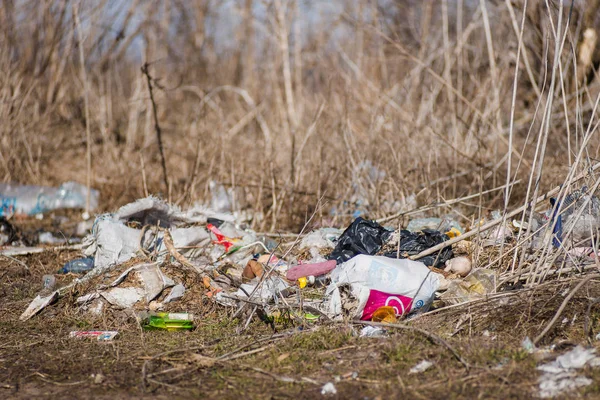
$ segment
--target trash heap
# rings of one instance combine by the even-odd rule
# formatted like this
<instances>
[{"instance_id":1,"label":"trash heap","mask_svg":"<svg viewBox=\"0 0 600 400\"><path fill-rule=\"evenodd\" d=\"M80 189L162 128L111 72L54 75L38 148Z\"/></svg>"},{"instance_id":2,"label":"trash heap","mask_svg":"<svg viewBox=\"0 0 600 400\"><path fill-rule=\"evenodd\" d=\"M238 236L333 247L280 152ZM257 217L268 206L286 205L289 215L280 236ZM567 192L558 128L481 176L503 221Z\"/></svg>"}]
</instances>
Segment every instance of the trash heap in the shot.
<instances>
[{"instance_id":1,"label":"trash heap","mask_svg":"<svg viewBox=\"0 0 600 400\"><path fill-rule=\"evenodd\" d=\"M456 304L480 298L495 292L499 286L499 270L475 265L483 258L474 254L475 247L481 254L487 248L499 249L516 241L517 232L536 232L528 238L531 249L550 240L561 245L584 231L580 224L600 226L599 214L592 210L587 214L573 211L560 215L555 213L556 207L532 219L534 226L525 226L523 220L503 218L498 212L492 213L493 228L480 233L473 241L463 240L491 220L482 220L471 225L468 234L452 216L412 219L406 229L387 228L374 221L358 217L343 231L332 228L323 228L298 236L293 242L284 243L275 236L260 235L243 225L230 212L220 212L206 206L196 206L184 211L155 197L147 197L122 207L114 213L96 216L90 234L83 239L82 258L68 262L62 272L80 274L73 282L65 287L54 288L53 276L44 276L45 289L31 303L21 316L21 320L28 320L77 285L78 289L77 305L96 315L106 309L134 309L145 327L156 329L191 329L194 325L180 322L194 319L189 313L171 314L163 312L185 299L190 290L199 289L188 285L180 272L200 277L203 295L238 316L244 308L272 325L285 316L288 320L319 321L354 319L392 323L410 314L425 312L432 306ZM600 210L598 199L580 190L562 202L572 204L583 201ZM592 243L585 243L568 251L590 258ZM553 226L553 238L543 237L540 226Z\"/></svg>"},{"instance_id":2,"label":"trash heap","mask_svg":"<svg viewBox=\"0 0 600 400\"><path fill-rule=\"evenodd\" d=\"M83 239L82 258L69 261L59 272L79 274L77 278L65 287L55 288L53 276L44 276L44 290L31 303L20 318L27 320L55 301L75 285L88 291L76 298L77 305L91 313L99 313L106 308L133 309L147 321L162 311L167 304L180 301L189 289L172 267L200 276L203 284L204 295L221 306L239 309L249 305L257 307L268 317L282 313L312 319L332 320L351 318L389 322L413 312L427 309L452 270L452 261L456 259L450 246L419 261L408 260L411 255L448 240L450 236L432 229L393 231L360 216L344 231L332 228L323 228L298 237L293 243L284 245L237 224L232 214L199 206L183 211L155 197L148 197L124 206L114 213L96 216L90 234Z\"/></svg>"}]
</instances>

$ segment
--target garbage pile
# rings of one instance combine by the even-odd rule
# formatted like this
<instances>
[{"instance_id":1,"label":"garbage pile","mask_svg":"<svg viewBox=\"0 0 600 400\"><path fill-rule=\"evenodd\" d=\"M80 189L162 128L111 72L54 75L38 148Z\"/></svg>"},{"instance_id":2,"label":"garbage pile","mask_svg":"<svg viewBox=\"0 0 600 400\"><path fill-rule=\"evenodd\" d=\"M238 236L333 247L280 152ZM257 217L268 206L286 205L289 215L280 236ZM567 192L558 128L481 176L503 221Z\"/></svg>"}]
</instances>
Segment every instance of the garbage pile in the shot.
<instances>
[{"instance_id":1,"label":"garbage pile","mask_svg":"<svg viewBox=\"0 0 600 400\"><path fill-rule=\"evenodd\" d=\"M454 253L450 245L419 262L408 257L450 239L450 235L431 229L412 232L407 230L395 231L358 216L344 231L332 228L321 228L300 237L288 248L239 224L232 214L197 205L185 211L154 197L147 197L121 207L116 213L99 215L95 218L90 234L83 239L82 258L69 261L58 273L79 274L71 284L61 288L54 288L53 276L45 276L44 289L31 303L21 316L21 320L27 320L55 301L73 286L87 283L88 291L77 298L77 305L92 313L99 313L107 307L117 309L134 309L140 315L144 312L157 319L167 303L180 301L190 288L168 267L173 265L201 277L206 295L223 307L241 308L248 304L258 306L269 316L278 315L282 309L294 310L291 314L313 319L334 320L349 318L392 322L411 313L427 310L448 276L458 277L453 268ZM169 322L169 315L165 314L164 319ZM140 320L149 320L145 314ZM461 269L462 276L469 272Z\"/></svg>"},{"instance_id":2,"label":"garbage pile","mask_svg":"<svg viewBox=\"0 0 600 400\"><path fill-rule=\"evenodd\" d=\"M0 246L23 247L41 245L60 245L78 243L80 238L86 234L91 226L87 210L80 215L84 220L75 224L64 214L64 210L85 210L87 205L90 212L98 208L99 200L99 191L90 188L88 205L88 187L75 182L66 182L57 187L26 185L11 183L0 183ZM37 222L45 219L44 228L37 227L26 232L19 229L14 225L15 220L23 220L33 216ZM63 229L65 225L69 225L68 229ZM55 214L59 210L63 212Z\"/></svg>"},{"instance_id":3,"label":"garbage pile","mask_svg":"<svg viewBox=\"0 0 600 400\"><path fill-rule=\"evenodd\" d=\"M179 320L192 321L194 315L165 313L166 305L182 301L191 289L172 266L201 278L204 295L219 305L239 312L248 307L262 319L272 323L284 314L305 321L354 319L392 323L411 314L425 312L432 306L457 304L484 297L497 291L499 286L499 270L476 265L472 241L462 240L488 221L483 220L471 225L468 234L453 216L412 219L406 229L389 228L359 216L343 231L333 228L321 228L300 236L292 243L281 243L251 230L229 212L198 205L184 211L155 197L147 197L122 207L114 213L95 217L90 234L83 239L82 258L68 262L60 272L80 274L70 285L56 289L51 276L45 276L44 289L21 315L21 320L27 320L55 301L74 286L84 284L87 292L77 297L77 304L88 312L99 313L106 308L135 310L148 327L191 330L192 324L172 322ZM589 225L600 223L597 214L582 215L575 211L558 216L555 207L544 214L535 214L538 226L527 226L518 220L502 219L500 212L492 213L492 221L497 221L495 228L479 233L477 247L498 246L514 241L519 232L538 232L530 237L531 247L543 240L540 226L560 225L568 231L555 232L553 238L564 244L583 222ZM598 199L581 191L570 197L570 204L583 201L595 208ZM583 258L590 254L581 250Z\"/></svg>"}]
</instances>

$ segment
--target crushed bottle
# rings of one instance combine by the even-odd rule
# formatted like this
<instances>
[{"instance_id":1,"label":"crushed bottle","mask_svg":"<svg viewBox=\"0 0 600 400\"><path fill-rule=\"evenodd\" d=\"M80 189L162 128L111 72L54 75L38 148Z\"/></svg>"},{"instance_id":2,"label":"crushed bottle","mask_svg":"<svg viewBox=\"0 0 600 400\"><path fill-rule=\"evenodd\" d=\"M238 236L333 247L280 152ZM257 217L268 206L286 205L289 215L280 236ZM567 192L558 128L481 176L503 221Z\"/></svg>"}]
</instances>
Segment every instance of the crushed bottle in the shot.
<instances>
[{"instance_id":1,"label":"crushed bottle","mask_svg":"<svg viewBox=\"0 0 600 400\"><path fill-rule=\"evenodd\" d=\"M94 258L79 258L81 259L72 260L66 263L58 272L62 274L71 273L75 273L80 274L88 272L94 268Z\"/></svg>"}]
</instances>

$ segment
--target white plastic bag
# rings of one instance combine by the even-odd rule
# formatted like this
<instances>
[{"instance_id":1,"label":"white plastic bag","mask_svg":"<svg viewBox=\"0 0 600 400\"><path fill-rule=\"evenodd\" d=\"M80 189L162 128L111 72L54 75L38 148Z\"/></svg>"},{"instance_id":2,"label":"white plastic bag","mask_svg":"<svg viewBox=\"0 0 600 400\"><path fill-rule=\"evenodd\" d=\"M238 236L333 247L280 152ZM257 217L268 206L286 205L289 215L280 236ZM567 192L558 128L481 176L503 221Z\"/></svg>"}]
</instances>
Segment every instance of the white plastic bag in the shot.
<instances>
[{"instance_id":1,"label":"white plastic bag","mask_svg":"<svg viewBox=\"0 0 600 400\"><path fill-rule=\"evenodd\" d=\"M338 266L331 273L331 283L326 292L330 297L327 312L331 318L341 318L344 309L348 309L343 303L340 288L348 285L350 289L350 296L358 302L351 312L350 317L371 320L374 311L383 306L392 306L399 317L420 309L426 310L432 302L435 292L439 286L439 275L429 270L423 263L406 259L396 259L380 256L359 255Z\"/></svg>"}]
</instances>

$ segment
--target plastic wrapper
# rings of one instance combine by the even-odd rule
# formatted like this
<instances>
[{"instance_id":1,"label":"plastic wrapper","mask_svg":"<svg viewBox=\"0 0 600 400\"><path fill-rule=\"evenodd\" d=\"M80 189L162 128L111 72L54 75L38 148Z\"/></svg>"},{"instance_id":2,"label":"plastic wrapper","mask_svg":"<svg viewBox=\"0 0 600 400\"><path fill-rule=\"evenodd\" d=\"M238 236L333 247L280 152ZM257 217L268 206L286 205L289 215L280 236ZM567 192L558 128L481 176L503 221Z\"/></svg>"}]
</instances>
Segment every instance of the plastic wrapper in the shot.
<instances>
[{"instance_id":1,"label":"plastic wrapper","mask_svg":"<svg viewBox=\"0 0 600 400\"><path fill-rule=\"evenodd\" d=\"M210 202L210 207L214 210L220 212L231 212L233 209L232 205L233 203L233 190L231 189L227 190L223 185L211 180L209 183L209 187L211 199Z\"/></svg>"},{"instance_id":2,"label":"plastic wrapper","mask_svg":"<svg viewBox=\"0 0 600 400\"><path fill-rule=\"evenodd\" d=\"M336 247L329 257L330 260L336 260L337 263L340 264L349 260L353 257L360 254L372 255L376 254L390 237L392 233L384 228L376 222L364 219L359 217L345 230L339 238Z\"/></svg>"},{"instance_id":3,"label":"plastic wrapper","mask_svg":"<svg viewBox=\"0 0 600 400\"><path fill-rule=\"evenodd\" d=\"M447 304L457 304L480 298L495 291L497 277L495 271L486 269L479 269L474 271L464 279L451 281L447 290L440 298Z\"/></svg>"},{"instance_id":4,"label":"plastic wrapper","mask_svg":"<svg viewBox=\"0 0 600 400\"><path fill-rule=\"evenodd\" d=\"M305 236L300 243L299 249L309 248L313 248L322 249L331 248L331 249L335 248L335 243L342 233L342 231L334 228L322 228L309 233Z\"/></svg>"},{"instance_id":5,"label":"plastic wrapper","mask_svg":"<svg viewBox=\"0 0 600 400\"><path fill-rule=\"evenodd\" d=\"M434 293L438 289L440 276L427 268L423 263L405 259L393 259L381 256L359 255L347 262L336 267L331 274L331 283L326 292L329 300L326 312L330 318L341 318L347 313L351 318L370 320L377 309L388 306L393 308L398 318L418 310L426 311L433 300Z\"/></svg>"},{"instance_id":6,"label":"plastic wrapper","mask_svg":"<svg viewBox=\"0 0 600 400\"><path fill-rule=\"evenodd\" d=\"M156 239L151 230L147 230L142 238L142 230L131 228L119 221L115 221L107 216L101 216L96 219L94 227L90 236L84 241L87 246L84 250L84 254L90 257L94 256L94 266L102 270L114 265L120 264L127 261L136 255L140 251L142 244L148 252L156 251L161 255L167 250L163 240L163 232L159 232ZM188 228L172 228L170 232L175 248L182 248L189 246L196 246L207 245L210 241L209 233L202 227L190 227ZM156 250L155 245L159 247Z\"/></svg>"},{"instance_id":7,"label":"plastic wrapper","mask_svg":"<svg viewBox=\"0 0 600 400\"><path fill-rule=\"evenodd\" d=\"M419 218L411 220L407 226L406 230L413 232L421 231L425 229L436 230L443 232L447 232L454 228L462 234L464 231L460 224L456 221L450 216L446 216L443 218L432 217L428 218Z\"/></svg>"},{"instance_id":8,"label":"plastic wrapper","mask_svg":"<svg viewBox=\"0 0 600 400\"><path fill-rule=\"evenodd\" d=\"M250 300L266 304L271 301L276 301L281 292L288 288L289 284L282 278L275 276L271 276L263 281L263 282L257 289L258 279L246 284L242 284L237 292L229 294L222 292L217 293L215 299L219 304L227 306L235 306L237 303L237 299L245 300L249 298L248 295L250 295Z\"/></svg>"}]
</instances>

